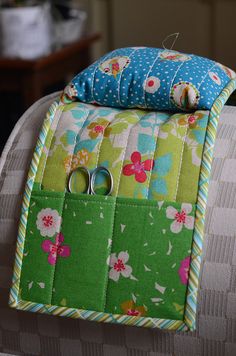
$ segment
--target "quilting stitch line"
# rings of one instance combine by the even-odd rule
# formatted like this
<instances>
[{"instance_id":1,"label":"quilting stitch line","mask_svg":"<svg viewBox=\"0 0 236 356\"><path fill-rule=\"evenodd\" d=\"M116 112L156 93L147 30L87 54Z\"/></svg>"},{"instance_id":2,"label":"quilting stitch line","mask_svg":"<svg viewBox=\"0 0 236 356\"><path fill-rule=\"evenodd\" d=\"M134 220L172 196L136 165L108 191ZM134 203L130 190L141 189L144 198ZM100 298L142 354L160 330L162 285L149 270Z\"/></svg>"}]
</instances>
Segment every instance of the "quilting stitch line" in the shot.
<instances>
[{"instance_id":1,"label":"quilting stitch line","mask_svg":"<svg viewBox=\"0 0 236 356\"><path fill-rule=\"evenodd\" d=\"M117 93L118 93L118 97L119 105L122 106L120 92L121 82L123 73L126 68L124 67L123 67L121 72L118 84ZM134 49L136 50L133 50L129 56L130 59L132 57L134 53L136 53L138 49Z\"/></svg>"},{"instance_id":2,"label":"quilting stitch line","mask_svg":"<svg viewBox=\"0 0 236 356\"><path fill-rule=\"evenodd\" d=\"M92 97L94 102L98 102L99 101L95 100L94 95L94 86L95 78L97 71L99 68L100 64L108 59L109 59L110 55L112 55L117 51L115 50L114 50L107 55L100 59L100 60L97 66L95 66L95 69L93 73L92 80L91 93L91 97Z\"/></svg>"},{"instance_id":3,"label":"quilting stitch line","mask_svg":"<svg viewBox=\"0 0 236 356\"><path fill-rule=\"evenodd\" d=\"M188 132L188 130L189 126L187 125L186 127L184 139L183 141L181 154L180 163L177 177L177 181L175 194L173 200L176 201L178 192L180 177L182 168L183 160L184 150L187 136Z\"/></svg>"},{"instance_id":4,"label":"quilting stitch line","mask_svg":"<svg viewBox=\"0 0 236 356\"><path fill-rule=\"evenodd\" d=\"M163 50L159 50L157 55L155 59L148 72L147 73L144 83L143 88L143 96L145 108L149 108L148 107L146 99L147 94L146 93L146 83L149 76L154 67L155 63L157 62L160 57L161 53L163 53Z\"/></svg>"},{"instance_id":5,"label":"quilting stitch line","mask_svg":"<svg viewBox=\"0 0 236 356\"><path fill-rule=\"evenodd\" d=\"M148 179L148 187L147 194L147 198L148 200L150 196L151 180L152 178L154 165L153 166ZM155 147L153 155L153 161L154 163L155 154L157 149L157 145L159 136L160 128L161 124L158 125L158 130L156 138Z\"/></svg>"},{"instance_id":6,"label":"quilting stitch line","mask_svg":"<svg viewBox=\"0 0 236 356\"><path fill-rule=\"evenodd\" d=\"M97 153L95 168L99 167L98 166L99 158L102 145L104 138L106 128L110 125L112 121L109 121L107 125L106 125L104 130L102 134L102 135L99 145Z\"/></svg>"},{"instance_id":7,"label":"quilting stitch line","mask_svg":"<svg viewBox=\"0 0 236 356\"><path fill-rule=\"evenodd\" d=\"M177 74L182 67L185 63L185 61L184 61L181 63L180 64L175 73L170 84L169 96L168 100L169 98L169 107L171 107L171 97L170 99L171 94L171 90L175 79L177 75Z\"/></svg>"},{"instance_id":8,"label":"quilting stitch line","mask_svg":"<svg viewBox=\"0 0 236 356\"><path fill-rule=\"evenodd\" d=\"M136 111L131 111L134 112L138 120L134 125L130 127L127 138L126 145L125 145L123 154L121 162L121 167L117 182L117 195L118 197L120 187L120 183L123 169L126 153L129 141L131 134L133 128L140 123L140 119L141 120Z\"/></svg>"},{"instance_id":9,"label":"quilting stitch line","mask_svg":"<svg viewBox=\"0 0 236 356\"><path fill-rule=\"evenodd\" d=\"M104 286L103 295L104 302L103 307L103 311L104 313L106 309L107 299L107 293L109 277L109 269L111 258L111 254L113 243L114 234L115 228L116 210L117 210L116 205L117 199L116 197L114 203L113 207L113 211L112 228L111 226L112 230L111 241L109 248L109 254L108 259L109 257L109 263L107 263L107 269L106 282Z\"/></svg>"},{"instance_id":10,"label":"quilting stitch line","mask_svg":"<svg viewBox=\"0 0 236 356\"><path fill-rule=\"evenodd\" d=\"M58 119L55 130L52 134L52 136L51 138L49 147L46 158L45 157L44 165L40 176L40 180L39 178L41 188L42 188L42 184L45 170L47 165L49 155L52 145L52 143L55 131L56 131L59 124L60 118L61 120L62 112L59 107L60 103L59 102L57 109L58 110L60 110ZM55 115L56 116L58 112L57 110L54 116L54 120L55 119ZM45 141L46 143L47 138L46 136ZM49 133L48 131L47 135L47 137Z\"/></svg>"},{"instance_id":11,"label":"quilting stitch line","mask_svg":"<svg viewBox=\"0 0 236 356\"><path fill-rule=\"evenodd\" d=\"M75 135L73 147L73 150L71 158L69 168L70 166L69 173L71 170L72 161L74 153L77 140L78 137L81 131L82 131L87 120L90 112L90 110L87 110L87 115L85 119L81 128L79 128L77 135ZM62 219L64 215L66 196L66 191L65 189L64 195L62 199L62 207L61 218L62 216L60 223L60 231L61 233L62 223ZM52 304L53 292L55 278L56 272L56 267L57 263L55 265L53 276L52 287L51 293L50 304ZM57 254L56 256L56 261L57 261Z\"/></svg>"}]
</instances>

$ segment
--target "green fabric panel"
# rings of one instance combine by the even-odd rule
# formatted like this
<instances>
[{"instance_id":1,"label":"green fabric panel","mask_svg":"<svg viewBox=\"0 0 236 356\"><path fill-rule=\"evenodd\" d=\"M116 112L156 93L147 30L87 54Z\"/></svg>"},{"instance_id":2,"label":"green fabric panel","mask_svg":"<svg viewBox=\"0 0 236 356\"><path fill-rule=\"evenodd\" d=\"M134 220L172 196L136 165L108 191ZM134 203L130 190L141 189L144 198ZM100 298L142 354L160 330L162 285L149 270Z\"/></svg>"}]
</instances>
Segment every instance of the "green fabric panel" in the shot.
<instances>
[{"instance_id":1,"label":"green fabric panel","mask_svg":"<svg viewBox=\"0 0 236 356\"><path fill-rule=\"evenodd\" d=\"M153 200L146 200L70 194L66 194L60 193L42 191L33 193L31 198L30 211L28 222L20 287L22 299L39 303L66 306L98 311L126 314L135 313L152 317L181 319L183 315L191 248L195 207L190 204L181 204L169 202L157 202ZM184 220L176 225L176 216L182 217L185 210ZM44 225L45 220L51 224Z\"/></svg>"},{"instance_id":2,"label":"green fabric panel","mask_svg":"<svg viewBox=\"0 0 236 356\"><path fill-rule=\"evenodd\" d=\"M59 216L61 216L62 207L63 201L61 193L53 194L41 192L39 193L32 193L29 210L29 216L28 218L26 235L24 247L24 256L22 265L20 286L21 296L23 300L31 301L45 304L49 304L51 300L54 271L55 266L48 263L47 256L42 249L42 244L44 240L49 240L53 241L56 234L56 230L59 231L60 225ZM40 217L39 213L49 208L51 209L47 213L51 211L55 218L58 218L56 226L48 232L50 236L41 236L42 226L43 225L39 223Z\"/></svg>"},{"instance_id":3,"label":"green fabric panel","mask_svg":"<svg viewBox=\"0 0 236 356\"><path fill-rule=\"evenodd\" d=\"M66 195L62 226L62 233L65 239L66 244L70 247L70 256L67 258L58 258L54 278L54 289L52 301L52 305L58 305L100 311L104 310L108 268L107 263L107 259L109 255L113 230L114 210L115 206L113 197L101 197L82 195L68 194Z\"/></svg>"},{"instance_id":4,"label":"green fabric panel","mask_svg":"<svg viewBox=\"0 0 236 356\"><path fill-rule=\"evenodd\" d=\"M130 197L141 199L152 199L195 203L197 194L199 173L209 111L197 111L191 114L182 113L176 114L138 110L125 110L110 108L95 107L81 103L74 103L58 108L54 122L48 135L40 163L41 178L38 174L36 182L42 181L44 190L59 191L64 192L68 174L79 166L84 165L91 171L100 164L110 169L114 179L114 185L113 196ZM99 179L96 191L102 193L104 185L103 179ZM80 192L81 177L77 177L75 191Z\"/></svg>"},{"instance_id":5,"label":"green fabric panel","mask_svg":"<svg viewBox=\"0 0 236 356\"><path fill-rule=\"evenodd\" d=\"M188 270L189 257L191 252L192 236L194 230L186 228L183 223L180 233L171 232L171 225L174 220L166 217L168 206L174 207L176 210L181 211L181 204L170 202L161 202L153 204L153 201L136 200L118 199L117 206L111 257L110 267L107 294L106 312L122 314L136 312L146 316L171 319L178 319L182 320L183 316L187 283L185 276ZM128 269L126 275L117 272L114 263L118 264L119 256ZM195 207L189 204L190 216L194 217ZM130 267L133 269L130 274ZM183 280L181 280L180 275L181 273Z\"/></svg>"},{"instance_id":6,"label":"green fabric panel","mask_svg":"<svg viewBox=\"0 0 236 356\"><path fill-rule=\"evenodd\" d=\"M48 131L44 146L44 148L40 157L39 164L38 163L37 173L35 178L35 182L40 184L41 185L43 178L45 169L47 162L48 155L50 148L54 145L55 141L55 132L58 125L59 120L60 122L62 112L61 107L58 107L55 114L54 115L50 128ZM49 120L49 116L48 118L45 120Z\"/></svg>"},{"instance_id":7,"label":"green fabric panel","mask_svg":"<svg viewBox=\"0 0 236 356\"><path fill-rule=\"evenodd\" d=\"M183 144L181 137L185 135L186 129L185 127L177 127L175 116L171 116L169 120L161 126L158 136L158 140L155 153L154 155L155 163L151 178L150 183L149 199L175 201L177 184L179 170L181 163ZM174 133L173 125L177 131L178 128L178 135L172 134Z\"/></svg>"},{"instance_id":8,"label":"green fabric panel","mask_svg":"<svg viewBox=\"0 0 236 356\"><path fill-rule=\"evenodd\" d=\"M113 176L114 180L114 188L111 196L117 196L118 192L121 174L128 142L131 136L132 128L140 121L143 111L133 110L126 110L118 113L114 116L113 120L109 126L109 131L105 132L105 135L101 144L99 153L98 158L98 165L105 165L110 171ZM115 140L113 135L119 137L119 140Z\"/></svg>"},{"instance_id":9,"label":"green fabric panel","mask_svg":"<svg viewBox=\"0 0 236 356\"><path fill-rule=\"evenodd\" d=\"M69 104L62 107L56 112L61 114L59 120L56 126L54 124L54 135L50 146L47 151L47 159L43 170L42 185L44 189L50 191L63 192L66 185L67 173L65 169L65 161L67 158L67 163L69 167L73 168L73 155L77 142L76 140L78 135L82 132L89 115L89 110L83 104L81 107L76 104ZM70 137L70 128L74 128L71 132L70 142L68 146L67 139L69 134ZM67 153L71 153L69 157ZM76 118L76 124L75 121L75 116Z\"/></svg>"},{"instance_id":10,"label":"green fabric panel","mask_svg":"<svg viewBox=\"0 0 236 356\"><path fill-rule=\"evenodd\" d=\"M193 125L188 125L188 131L187 136L185 141L182 164L179 178L179 182L176 200L180 202L183 201L187 201L193 203L195 203L197 199L198 187L198 183L200 171L201 162L203 150L203 145L205 141L206 131L208 121L209 113L201 111L196 111L193 116L197 118ZM190 116L185 114L186 115L179 115L181 121L187 125L187 122L186 118Z\"/></svg>"},{"instance_id":11,"label":"green fabric panel","mask_svg":"<svg viewBox=\"0 0 236 356\"><path fill-rule=\"evenodd\" d=\"M123 168L119 184L118 196L123 197L138 198L142 199L143 198L147 199L148 197L153 165L154 165L154 154L157 146L158 134L163 118L163 113L148 113L140 111L141 116L140 121L133 126L130 133L124 159ZM135 165L137 169L135 173L130 175L134 166ZM140 172L139 170L143 165L144 171L141 168ZM165 120L168 116L166 114Z\"/></svg>"}]
</instances>

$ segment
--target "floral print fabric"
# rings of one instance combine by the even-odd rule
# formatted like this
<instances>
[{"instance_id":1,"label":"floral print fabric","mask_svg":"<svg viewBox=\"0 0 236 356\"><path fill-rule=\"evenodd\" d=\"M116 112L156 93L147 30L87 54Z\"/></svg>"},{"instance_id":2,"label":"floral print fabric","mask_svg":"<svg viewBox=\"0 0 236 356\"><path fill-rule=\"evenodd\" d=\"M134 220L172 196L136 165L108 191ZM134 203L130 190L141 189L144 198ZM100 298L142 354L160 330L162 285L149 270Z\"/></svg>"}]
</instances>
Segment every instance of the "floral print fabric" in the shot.
<instances>
[{"instance_id":1,"label":"floral print fabric","mask_svg":"<svg viewBox=\"0 0 236 356\"><path fill-rule=\"evenodd\" d=\"M80 195L72 196L68 194L64 197L58 192L33 192L30 205L30 215L28 220L20 287L22 299L39 303L79 308L88 310L103 311L110 313L163 318L182 319L189 275L190 259L195 209L194 205L160 201L109 197ZM50 230L50 236L45 235L43 228L39 229L39 219L44 221L45 216L50 223L53 217L60 222L58 228L54 229L54 235Z\"/></svg>"},{"instance_id":2,"label":"floral print fabric","mask_svg":"<svg viewBox=\"0 0 236 356\"><path fill-rule=\"evenodd\" d=\"M40 161L39 170L35 181L42 185L46 190L63 192L67 183L68 175L79 166L85 166L92 171L99 165L108 168L114 177L114 189L112 193L115 196L132 197L141 199L172 200L195 203L196 199L200 166L203 147L208 119L208 112L202 111L196 111L191 114L175 114L138 110L124 110L98 107L81 103L74 103L61 106L58 110L59 120L55 126L55 130L51 132L52 137L47 143ZM81 176L75 183L74 191L84 191L84 183ZM99 178L96 182L98 192L106 190L105 182Z\"/></svg>"}]
</instances>

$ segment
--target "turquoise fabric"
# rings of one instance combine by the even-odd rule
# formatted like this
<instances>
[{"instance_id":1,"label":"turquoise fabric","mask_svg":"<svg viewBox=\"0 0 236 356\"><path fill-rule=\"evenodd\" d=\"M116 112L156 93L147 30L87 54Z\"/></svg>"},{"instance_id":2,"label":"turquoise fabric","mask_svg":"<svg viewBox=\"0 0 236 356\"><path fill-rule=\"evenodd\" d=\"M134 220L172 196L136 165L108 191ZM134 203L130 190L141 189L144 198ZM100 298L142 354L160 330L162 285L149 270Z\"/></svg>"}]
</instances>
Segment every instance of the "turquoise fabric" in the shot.
<instances>
[{"instance_id":1,"label":"turquoise fabric","mask_svg":"<svg viewBox=\"0 0 236 356\"><path fill-rule=\"evenodd\" d=\"M126 48L118 49L107 54L76 76L66 88L63 100L78 100L88 103L93 103L105 106L131 108L145 108L158 110L179 111L189 111L199 109L210 109L216 99L235 73L226 67L209 59L190 54L185 54L173 51L155 48L139 47Z\"/></svg>"}]
</instances>

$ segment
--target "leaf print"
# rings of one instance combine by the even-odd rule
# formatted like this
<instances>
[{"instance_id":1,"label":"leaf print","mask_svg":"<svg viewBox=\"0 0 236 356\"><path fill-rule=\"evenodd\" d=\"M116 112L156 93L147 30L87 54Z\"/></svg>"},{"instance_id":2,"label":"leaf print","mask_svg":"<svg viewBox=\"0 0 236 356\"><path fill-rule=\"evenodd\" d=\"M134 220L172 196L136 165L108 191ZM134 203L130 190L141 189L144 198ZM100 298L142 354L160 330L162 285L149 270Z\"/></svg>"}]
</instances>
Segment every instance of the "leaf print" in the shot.
<instances>
[{"instance_id":1,"label":"leaf print","mask_svg":"<svg viewBox=\"0 0 236 356\"><path fill-rule=\"evenodd\" d=\"M156 298L151 298L151 300L157 307L160 303L161 302L164 300L162 298L154 297Z\"/></svg>"},{"instance_id":2,"label":"leaf print","mask_svg":"<svg viewBox=\"0 0 236 356\"><path fill-rule=\"evenodd\" d=\"M135 124L137 122L138 112L137 110L129 110L131 111L125 110L127 111L122 111L114 117L116 118L114 119L118 119L120 123L121 122L126 122L130 124Z\"/></svg>"},{"instance_id":3,"label":"leaf print","mask_svg":"<svg viewBox=\"0 0 236 356\"><path fill-rule=\"evenodd\" d=\"M122 224L120 224L121 232L123 233L126 227L126 225Z\"/></svg>"},{"instance_id":4,"label":"leaf print","mask_svg":"<svg viewBox=\"0 0 236 356\"><path fill-rule=\"evenodd\" d=\"M153 196L153 192L157 192L155 193L166 195L168 193L166 181L165 182L164 178L158 178L154 180L153 180L151 184L151 190L150 194L151 198Z\"/></svg>"},{"instance_id":5,"label":"leaf print","mask_svg":"<svg viewBox=\"0 0 236 356\"><path fill-rule=\"evenodd\" d=\"M67 302L66 298L64 298L60 301L60 305L65 307L67 304Z\"/></svg>"},{"instance_id":6,"label":"leaf print","mask_svg":"<svg viewBox=\"0 0 236 356\"><path fill-rule=\"evenodd\" d=\"M162 177L166 176L169 172L171 168L172 164L172 153L168 153L164 155L155 160L155 164L153 169L153 173L157 173L160 177Z\"/></svg>"},{"instance_id":7,"label":"leaf print","mask_svg":"<svg viewBox=\"0 0 236 356\"><path fill-rule=\"evenodd\" d=\"M138 151L143 154L152 152L156 149L155 148L156 143L154 137L150 135L144 134L139 134L138 137Z\"/></svg>"},{"instance_id":8,"label":"leaf print","mask_svg":"<svg viewBox=\"0 0 236 356\"><path fill-rule=\"evenodd\" d=\"M100 142L100 139L92 139L94 140L89 139L87 140L80 141L76 144L75 149L75 153L76 153L81 150L86 150L91 153L95 149L96 145Z\"/></svg>"},{"instance_id":9,"label":"leaf print","mask_svg":"<svg viewBox=\"0 0 236 356\"><path fill-rule=\"evenodd\" d=\"M111 124L110 129L111 129L110 131L110 135L115 135L120 134L129 127L129 123L128 122L124 122L120 121L122 122L116 122L118 123Z\"/></svg>"},{"instance_id":10,"label":"leaf print","mask_svg":"<svg viewBox=\"0 0 236 356\"><path fill-rule=\"evenodd\" d=\"M43 289L45 288L45 283L43 282L39 282L37 283L40 288Z\"/></svg>"},{"instance_id":11,"label":"leaf print","mask_svg":"<svg viewBox=\"0 0 236 356\"><path fill-rule=\"evenodd\" d=\"M155 289L157 290L162 294L164 294L166 289L167 288L160 285L156 282L155 285Z\"/></svg>"},{"instance_id":12,"label":"leaf print","mask_svg":"<svg viewBox=\"0 0 236 356\"><path fill-rule=\"evenodd\" d=\"M167 252L166 255L170 255L172 251L173 246L169 240L169 247Z\"/></svg>"},{"instance_id":13,"label":"leaf print","mask_svg":"<svg viewBox=\"0 0 236 356\"><path fill-rule=\"evenodd\" d=\"M144 268L145 272L147 272L151 271L150 267L149 269L144 263Z\"/></svg>"}]
</instances>

